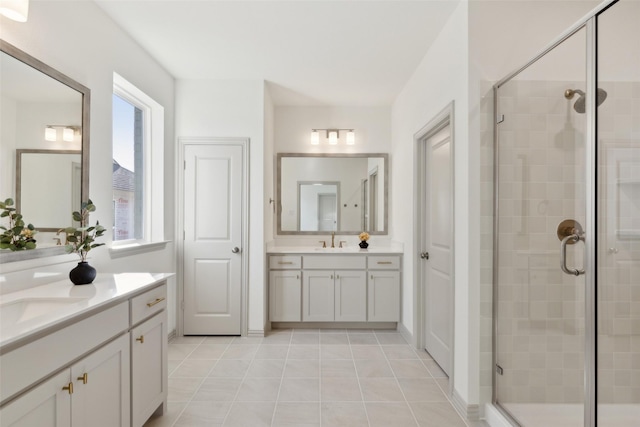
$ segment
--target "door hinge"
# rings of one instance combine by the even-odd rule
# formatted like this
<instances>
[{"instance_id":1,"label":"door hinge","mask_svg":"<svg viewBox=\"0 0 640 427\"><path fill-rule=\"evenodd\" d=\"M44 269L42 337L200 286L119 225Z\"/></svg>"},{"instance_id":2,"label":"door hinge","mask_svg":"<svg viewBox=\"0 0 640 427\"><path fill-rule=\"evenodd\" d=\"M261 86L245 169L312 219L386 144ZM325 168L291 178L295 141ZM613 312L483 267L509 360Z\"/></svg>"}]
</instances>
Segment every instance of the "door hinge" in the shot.
<instances>
[{"instance_id":1,"label":"door hinge","mask_svg":"<svg viewBox=\"0 0 640 427\"><path fill-rule=\"evenodd\" d=\"M502 114L497 117L496 123L499 124L503 122L504 122L505 118L506 117Z\"/></svg>"},{"instance_id":2,"label":"door hinge","mask_svg":"<svg viewBox=\"0 0 640 427\"><path fill-rule=\"evenodd\" d=\"M186 159L183 164L183 169L186 170Z\"/></svg>"},{"instance_id":3,"label":"door hinge","mask_svg":"<svg viewBox=\"0 0 640 427\"><path fill-rule=\"evenodd\" d=\"M181 309L184 310L185 304L183 299L181 302Z\"/></svg>"},{"instance_id":4,"label":"door hinge","mask_svg":"<svg viewBox=\"0 0 640 427\"><path fill-rule=\"evenodd\" d=\"M503 369L500 365L496 364L495 367L496 365L496 373L500 375L503 375Z\"/></svg>"},{"instance_id":5,"label":"door hinge","mask_svg":"<svg viewBox=\"0 0 640 427\"><path fill-rule=\"evenodd\" d=\"M183 230L183 241L186 240L186 232L187 231Z\"/></svg>"}]
</instances>

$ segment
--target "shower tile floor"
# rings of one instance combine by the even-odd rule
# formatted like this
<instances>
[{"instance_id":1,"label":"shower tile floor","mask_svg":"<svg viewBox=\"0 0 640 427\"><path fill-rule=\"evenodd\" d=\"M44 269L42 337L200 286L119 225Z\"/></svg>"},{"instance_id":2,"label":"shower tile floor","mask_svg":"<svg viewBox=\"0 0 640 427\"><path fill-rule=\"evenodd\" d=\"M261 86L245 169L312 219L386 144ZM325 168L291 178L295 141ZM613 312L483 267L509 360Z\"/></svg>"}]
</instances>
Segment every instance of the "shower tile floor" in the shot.
<instances>
[{"instance_id":1,"label":"shower tile floor","mask_svg":"<svg viewBox=\"0 0 640 427\"><path fill-rule=\"evenodd\" d=\"M370 426L479 427L487 424L481 423L466 424L456 412L443 391L448 389L448 378L426 352L413 349L397 331L296 329L271 331L265 338L215 337L178 337L169 343L169 379L168 412L162 417L153 416L144 427L244 426L248 427L271 426L307 427L316 426Z\"/></svg>"}]
</instances>

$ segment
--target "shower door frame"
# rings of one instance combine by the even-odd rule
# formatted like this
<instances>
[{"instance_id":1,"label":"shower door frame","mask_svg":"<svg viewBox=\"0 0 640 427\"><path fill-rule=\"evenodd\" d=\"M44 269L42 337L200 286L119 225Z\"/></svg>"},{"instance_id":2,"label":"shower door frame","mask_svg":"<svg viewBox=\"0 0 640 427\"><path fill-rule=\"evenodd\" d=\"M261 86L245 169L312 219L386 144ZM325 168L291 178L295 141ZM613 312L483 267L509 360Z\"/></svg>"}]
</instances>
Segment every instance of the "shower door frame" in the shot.
<instances>
[{"instance_id":1,"label":"shower door frame","mask_svg":"<svg viewBox=\"0 0 640 427\"><path fill-rule=\"evenodd\" d=\"M585 111L586 117L586 129L585 140L586 152L585 165L586 169L585 186L586 221L585 234L585 294L584 403L584 427L596 427L597 423L596 409L597 371L596 357L597 353L597 314L596 310L597 292L596 284L597 270L597 226L596 222L597 202L597 125L596 96L586 97ZM517 420L497 401L498 307L498 245L499 189L498 182L499 160L498 145L499 141L498 126L499 122L498 99L498 90L504 85L583 28L586 28L586 93L597 93L597 17L620 0L608 0L599 5L568 29L531 60L499 81L493 86L494 106L494 211L493 254L493 312L492 403L512 424L519 426Z\"/></svg>"}]
</instances>

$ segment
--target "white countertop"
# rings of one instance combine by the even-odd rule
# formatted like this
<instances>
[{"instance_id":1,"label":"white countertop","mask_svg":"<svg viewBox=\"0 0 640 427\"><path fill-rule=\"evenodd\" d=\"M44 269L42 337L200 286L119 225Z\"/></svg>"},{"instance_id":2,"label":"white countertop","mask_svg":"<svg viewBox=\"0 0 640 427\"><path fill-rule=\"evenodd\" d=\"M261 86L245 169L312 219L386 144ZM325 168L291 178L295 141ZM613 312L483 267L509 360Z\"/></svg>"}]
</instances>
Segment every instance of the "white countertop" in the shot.
<instances>
[{"instance_id":1,"label":"white countertop","mask_svg":"<svg viewBox=\"0 0 640 427\"><path fill-rule=\"evenodd\" d=\"M290 246L275 246L268 248L267 253L270 254L339 254L357 254L361 255L372 254L401 254L404 252L399 249L386 246L387 247L378 247L370 245L368 249L362 249L356 246L350 246L343 248L333 248Z\"/></svg>"},{"instance_id":2,"label":"white countertop","mask_svg":"<svg viewBox=\"0 0 640 427\"><path fill-rule=\"evenodd\" d=\"M32 335L51 329L70 319L90 312L107 305L125 300L136 294L140 293L173 275L173 273L122 273L120 274L99 274L92 284L84 285L74 285L68 280L61 281L0 295L0 350Z\"/></svg>"}]
</instances>

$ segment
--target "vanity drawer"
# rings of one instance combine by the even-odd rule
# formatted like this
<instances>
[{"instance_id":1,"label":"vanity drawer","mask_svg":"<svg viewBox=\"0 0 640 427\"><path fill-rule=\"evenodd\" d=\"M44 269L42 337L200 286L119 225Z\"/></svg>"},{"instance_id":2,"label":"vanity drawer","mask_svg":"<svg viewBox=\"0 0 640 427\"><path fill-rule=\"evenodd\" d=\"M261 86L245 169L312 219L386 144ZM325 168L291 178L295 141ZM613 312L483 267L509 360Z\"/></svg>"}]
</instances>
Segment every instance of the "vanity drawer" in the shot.
<instances>
[{"instance_id":1,"label":"vanity drawer","mask_svg":"<svg viewBox=\"0 0 640 427\"><path fill-rule=\"evenodd\" d=\"M269 269L301 269L301 256L297 255L279 255L277 256L270 256L269 261Z\"/></svg>"},{"instance_id":2,"label":"vanity drawer","mask_svg":"<svg viewBox=\"0 0 640 427\"><path fill-rule=\"evenodd\" d=\"M165 283L160 286L150 290L138 296L131 299L131 325L135 325L142 320L156 313L166 309L167 303L167 285Z\"/></svg>"},{"instance_id":3,"label":"vanity drawer","mask_svg":"<svg viewBox=\"0 0 640 427\"><path fill-rule=\"evenodd\" d=\"M381 269L400 270L400 256L368 256L368 269Z\"/></svg>"},{"instance_id":4,"label":"vanity drawer","mask_svg":"<svg viewBox=\"0 0 640 427\"><path fill-rule=\"evenodd\" d=\"M304 269L366 269L366 257L361 255L309 255L303 257L303 265Z\"/></svg>"}]
</instances>

